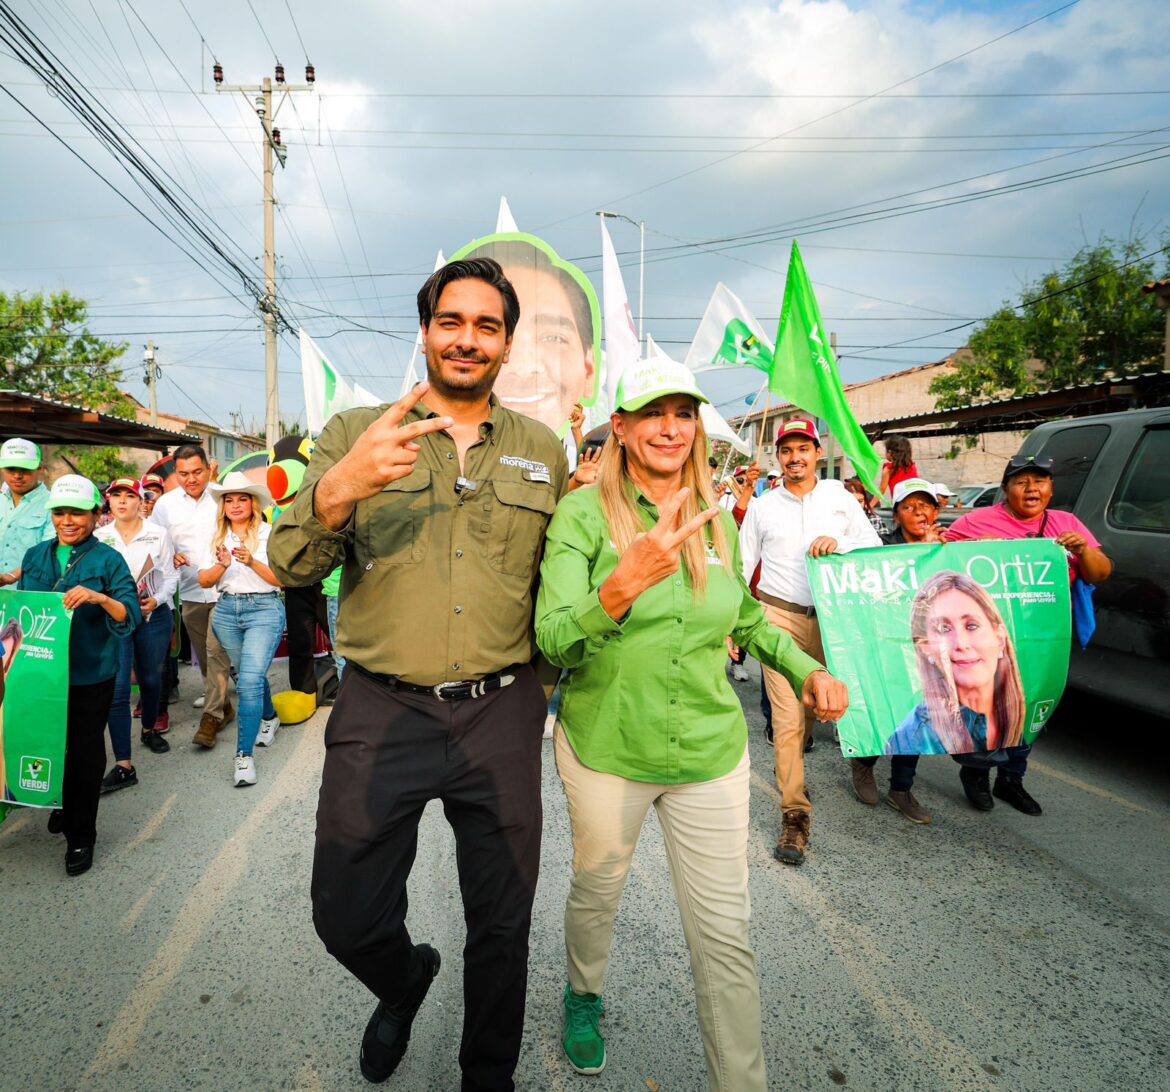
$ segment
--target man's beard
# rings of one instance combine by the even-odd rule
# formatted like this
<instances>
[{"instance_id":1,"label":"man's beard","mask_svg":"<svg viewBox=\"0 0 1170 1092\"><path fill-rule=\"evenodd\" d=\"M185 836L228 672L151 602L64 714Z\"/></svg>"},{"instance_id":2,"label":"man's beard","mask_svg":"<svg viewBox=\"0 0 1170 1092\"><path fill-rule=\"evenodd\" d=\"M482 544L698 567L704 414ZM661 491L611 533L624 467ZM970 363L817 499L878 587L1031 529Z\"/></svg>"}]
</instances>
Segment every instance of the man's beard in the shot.
<instances>
[{"instance_id":1,"label":"man's beard","mask_svg":"<svg viewBox=\"0 0 1170 1092\"><path fill-rule=\"evenodd\" d=\"M433 363L429 353L427 357L428 381L433 389L442 396L457 401L478 401L490 394L503 361L498 362L493 369L490 365L490 359L484 354L479 354L475 357L468 357L450 351L441 355L441 359L451 360L460 359L488 365L488 369L479 376L456 374L453 382L449 382L442 374L438 363Z\"/></svg>"}]
</instances>

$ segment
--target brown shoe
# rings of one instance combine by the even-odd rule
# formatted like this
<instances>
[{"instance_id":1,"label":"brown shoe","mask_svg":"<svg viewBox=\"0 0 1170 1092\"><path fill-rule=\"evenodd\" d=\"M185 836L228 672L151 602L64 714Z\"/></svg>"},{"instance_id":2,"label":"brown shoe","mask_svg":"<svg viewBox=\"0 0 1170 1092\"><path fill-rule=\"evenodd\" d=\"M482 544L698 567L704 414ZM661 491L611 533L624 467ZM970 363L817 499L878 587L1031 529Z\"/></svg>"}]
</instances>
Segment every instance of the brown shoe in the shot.
<instances>
[{"instance_id":1,"label":"brown shoe","mask_svg":"<svg viewBox=\"0 0 1170 1092\"><path fill-rule=\"evenodd\" d=\"M229 700L225 700L222 717L216 728L217 732L222 731L235 717L235 711Z\"/></svg>"},{"instance_id":2,"label":"brown shoe","mask_svg":"<svg viewBox=\"0 0 1170 1092\"><path fill-rule=\"evenodd\" d=\"M782 829L777 845L774 850L774 857L783 864L798 866L803 863L809 839L811 818L808 812L792 810L784 812Z\"/></svg>"},{"instance_id":3,"label":"brown shoe","mask_svg":"<svg viewBox=\"0 0 1170 1092\"><path fill-rule=\"evenodd\" d=\"M201 718L199 726L192 739L193 743L203 748L210 749L216 745L216 734L222 725L219 719L205 712Z\"/></svg>"},{"instance_id":4,"label":"brown shoe","mask_svg":"<svg viewBox=\"0 0 1170 1092\"><path fill-rule=\"evenodd\" d=\"M886 799L889 806L900 812L908 819L917 824L925 825L931 823L932 817L919 803L910 791L902 791L890 790Z\"/></svg>"},{"instance_id":5,"label":"brown shoe","mask_svg":"<svg viewBox=\"0 0 1170 1092\"><path fill-rule=\"evenodd\" d=\"M851 759L851 768L853 789L858 800L864 804L874 807L879 801L879 793L874 774L873 767L855 759Z\"/></svg>"}]
</instances>

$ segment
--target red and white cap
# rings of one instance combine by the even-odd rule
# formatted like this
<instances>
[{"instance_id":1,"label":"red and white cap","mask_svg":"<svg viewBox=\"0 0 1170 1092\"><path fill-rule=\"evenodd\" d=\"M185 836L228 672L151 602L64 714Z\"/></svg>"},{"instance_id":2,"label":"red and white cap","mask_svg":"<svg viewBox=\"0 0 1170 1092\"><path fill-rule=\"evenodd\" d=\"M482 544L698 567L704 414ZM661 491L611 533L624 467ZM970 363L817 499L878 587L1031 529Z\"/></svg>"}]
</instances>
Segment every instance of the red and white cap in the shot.
<instances>
[{"instance_id":1,"label":"red and white cap","mask_svg":"<svg viewBox=\"0 0 1170 1092\"><path fill-rule=\"evenodd\" d=\"M132 492L141 499L143 495L142 485L138 480L130 477L119 477L112 481L106 489L106 497L116 491L125 491Z\"/></svg>"},{"instance_id":2,"label":"red and white cap","mask_svg":"<svg viewBox=\"0 0 1170 1092\"><path fill-rule=\"evenodd\" d=\"M821 439L813 419L798 417L789 419L781 425L777 435L776 444L780 444L784 438L793 435L800 435L812 440L817 446L821 446Z\"/></svg>"}]
</instances>

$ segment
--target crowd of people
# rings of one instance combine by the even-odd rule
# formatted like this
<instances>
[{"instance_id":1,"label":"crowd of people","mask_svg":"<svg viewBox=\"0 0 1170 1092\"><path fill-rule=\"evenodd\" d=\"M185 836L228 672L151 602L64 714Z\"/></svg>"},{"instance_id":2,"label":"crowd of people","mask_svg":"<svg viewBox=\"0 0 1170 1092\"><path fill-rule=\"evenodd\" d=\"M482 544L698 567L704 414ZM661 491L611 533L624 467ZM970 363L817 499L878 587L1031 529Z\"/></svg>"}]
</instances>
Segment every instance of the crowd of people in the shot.
<instances>
[{"instance_id":1,"label":"crowd of people","mask_svg":"<svg viewBox=\"0 0 1170 1092\"><path fill-rule=\"evenodd\" d=\"M562 1044L570 1066L589 1075L605 1068L605 980L622 893L650 806L658 816L690 956L710 1088L739 1091L766 1088L759 984L749 939L747 722L724 668L731 650L735 680L747 654L759 659L781 808L774 857L798 867L809 853L812 809L803 769L815 722L841 720L850 696L828 670L805 559L877 547L981 538L1053 537L1068 552L1070 580L1107 580L1111 566L1090 532L1072 516L1051 509L1053 464L1042 459L1012 460L1003 471L1004 502L939 528L940 487L918 475L908 443L891 443L880 486L892 496L893 532L876 524L869 494L817 473L823 450L816 420L794 415L776 425L777 468L740 467L724 489L713 472L699 409L707 400L686 368L661 359L633 364L619 379L609 437L570 473L564 445L547 425L504 407L492 390L520 319L517 292L494 259L473 256L438 269L417 294L429 379L393 406L345 411L325 424L296 498L271 525L262 516L272 498L242 475L217 480L202 449L175 451L176 488L157 498L136 479L117 479L106 490L112 521L96 533L104 498L77 474L40 484L36 445L9 439L0 458L0 584L62 592L73 616L64 808L49 823L66 834L70 875L90 867L99 792L131 784L129 676L139 678L143 744L163 751L173 602L177 602L205 683L196 745L208 749L237 714L229 695L234 670L239 708L233 783L256 783L254 746L272 743L279 723L266 675L286 620L281 591L329 584L329 613L346 673L326 730L311 891L314 924L327 950L376 996L359 1048L360 1071L374 1083L392 1075L406 1053L412 1026L443 960L406 928L407 890L424 805L438 798L453 830L466 925L463 1032L459 1055L464 1090L511 1089L523 1031L530 922L540 854L542 733L552 686L561 682L552 746L572 825L572 877L564 918L566 966ZM956 757L967 798L984 811L996 796L1029 815L1041 810L1022 785L1029 751L1000 679L1013 671L998 613L962 582L930 581L914 605L924 704L889 730L890 806L917 824L932 819L912 793L919 753L946 753L948 732L966 731L974 749ZM957 724L930 714L939 659L965 710ZM861 803L879 803L873 755L845 764ZM103 781L105 724L109 724L116 762ZM410 626L386 624L388 603Z\"/></svg>"}]
</instances>

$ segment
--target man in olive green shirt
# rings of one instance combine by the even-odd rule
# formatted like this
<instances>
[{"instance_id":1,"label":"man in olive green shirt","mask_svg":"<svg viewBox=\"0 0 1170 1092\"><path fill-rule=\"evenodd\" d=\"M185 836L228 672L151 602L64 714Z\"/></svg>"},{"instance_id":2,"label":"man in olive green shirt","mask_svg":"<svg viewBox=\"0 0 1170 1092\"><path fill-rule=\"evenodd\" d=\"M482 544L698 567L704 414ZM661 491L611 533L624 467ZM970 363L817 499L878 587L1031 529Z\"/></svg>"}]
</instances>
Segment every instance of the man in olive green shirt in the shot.
<instances>
[{"instance_id":1,"label":"man in olive green shirt","mask_svg":"<svg viewBox=\"0 0 1170 1092\"><path fill-rule=\"evenodd\" d=\"M546 698L534 670L533 600L545 529L568 478L564 449L550 428L503 408L491 392L520 314L514 290L495 261L476 259L449 263L423 284L418 300L430 381L388 410L355 409L331 418L319 438L297 500L276 525L269 547L270 565L286 585L313 583L342 565L338 649L348 667L326 731L326 757L319 805L312 891L315 925L327 949L380 999L364 1035L359 1063L366 1078L377 1082L392 1074L405 1052L411 1024L439 967L439 954L427 944L414 945L406 928L406 883L413 863L419 819L428 800L441 799L455 835L467 930L464 964L465 1019L460 1056L463 1090L510 1090L520 1046L527 978L528 935L539 860L541 822L540 757Z\"/></svg>"}]
</instances>

